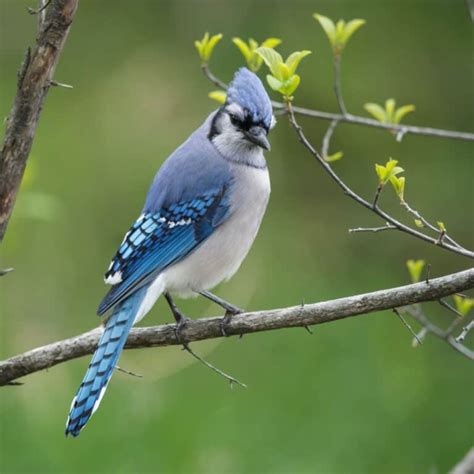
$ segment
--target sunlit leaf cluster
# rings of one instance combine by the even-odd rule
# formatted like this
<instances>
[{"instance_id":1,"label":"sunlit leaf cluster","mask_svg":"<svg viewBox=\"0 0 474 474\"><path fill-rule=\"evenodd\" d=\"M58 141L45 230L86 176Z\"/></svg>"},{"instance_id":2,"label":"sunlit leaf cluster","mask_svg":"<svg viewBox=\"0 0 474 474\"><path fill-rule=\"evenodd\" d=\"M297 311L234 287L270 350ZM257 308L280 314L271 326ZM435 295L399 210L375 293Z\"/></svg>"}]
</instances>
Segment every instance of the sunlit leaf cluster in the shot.
<instances>
[{"instance_id":1,"label":"sunlit leaf cluster","mask_svg":"<svg viewBox=\"0 0 474 474\"><path fill-rule=\"evenodd\" d=\"M384 186L389 180L392 185L394 190L402 202L404 198L405 182L405 177L401 177L397 176L405 170L397 165L399 161L391 159L384 165L376 164L375 167L376 172L379 179L379 185Z\"/></svg>"},{"instance_id":2,"label":"sunlit leaf cluster","mask_svg":"<svg viewBox=\"0 0 474 474\"><path fill-rule=\"evenodd\" d=\"M415 106L412 104L405 105L398 108L396 108L396 101L391 98L385 101L384 107L378 104L374 103L368 103L364 104L365 110L373 116L377 120L383 123L392 124L398 125L405 116L415 110Z\"/></svg>"},{"instance_id":3,"label":"sunlit leaf cluster","mask_svg":"<svg viewBox=\"0 0 474 474\"><path fill-rule=\"evenodd\" d=\"M300 84L300 76L296 72L298 66L302 59L312 52L307 50L294 52L284 61L281 55L273 49L265 47L261 47L256 50L270 70L271 74L267 75L267 82L272 89L282 94L285 100L291 100L293 94Z\"/></svg>"},{"instance_id":4,"label":"sunlit leaf cluster","mask_svg":"<svg viewBox=\"0 0 474 474\"><path fill-rule=\"evenodd\" d=\"M263 47L273 49L282 43L281 39L275 38L268 38L260 44L251 37L247 43L240 38L236 37L232 40L244 57L246 61L248 67L251 71L256 72L259 70L263 63L263 58L256 51L259 47Z\"/></svg>"},{"instance_id":5,"label":"sunlit leaf cluster","mask_svg":"<svg viewBox=\"0 0 474 474\"><path fill-rule=\"evenodd\" d=\"M347 44L351 36L361 27L365 24L365 20L361 19L354 19L346 23L345 21L341 19L336 22L325 16L316 13L312 16L318 21L328 38L335 55L340 55Z\"/></svg>"},{"instance_id":6,"label":"sunlit leaf cluster","mask_svg":"<svg viewBox=\"0 0 474 474\"><path fill-rule=\"evenodd\" d=\"M223 35L221 34L216 34L211 37L207 31L202 40L196 40L194 43L200 57L202 64L207 64L211 57L213 51L218 42L222 39Z\"/></svg>"}]
</instances>

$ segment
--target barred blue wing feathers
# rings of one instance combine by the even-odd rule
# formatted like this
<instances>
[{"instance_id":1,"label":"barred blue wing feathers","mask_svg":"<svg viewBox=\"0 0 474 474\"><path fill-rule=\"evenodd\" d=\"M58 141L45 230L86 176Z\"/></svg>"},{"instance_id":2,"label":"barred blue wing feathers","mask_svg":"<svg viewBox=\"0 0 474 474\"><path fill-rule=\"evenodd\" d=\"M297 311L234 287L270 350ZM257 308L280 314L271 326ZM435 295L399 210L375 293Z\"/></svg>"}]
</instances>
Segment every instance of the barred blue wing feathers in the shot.
<instances>
[{"instance_id":1,"label":"barred blue wing feathers","mask_svg":"<svg viewBox=\"0 0 474 474\"><path fill-rule=\"evenodd\" d=\"M219 189L214 189L192 200L179 202L162 209L156 213L143 213L127 233L108 270L105 275L105 282L114 285L99 305L98 314L102 314L138 288L149 282L168 266L182 259L207 238L228 216L229 209L227 185Z\"/></svg>"}]
</instances>

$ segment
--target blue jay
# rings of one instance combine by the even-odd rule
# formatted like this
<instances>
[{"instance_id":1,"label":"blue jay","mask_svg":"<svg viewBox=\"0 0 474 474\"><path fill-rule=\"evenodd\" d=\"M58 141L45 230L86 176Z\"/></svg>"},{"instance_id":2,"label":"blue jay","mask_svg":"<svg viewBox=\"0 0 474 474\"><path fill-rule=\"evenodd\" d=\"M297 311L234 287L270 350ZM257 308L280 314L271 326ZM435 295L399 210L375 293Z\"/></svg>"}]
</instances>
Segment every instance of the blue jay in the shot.
<instances>
[{"instance_id":1,"label":"blue jay","mask_svg":"<svg viewBox=\"0 0 474 474\"><path fill-rule=\"evenodd\" d=\"M150 189L141 215L125 236L105 275L105 282L112 287L100 304L98 310L99 316L112 308L112 313L105 323L105 328L84 378L72 403L66 426L66 433L76 437L98 407L115 368L131 328L148 313L160 295L164 295L177 322L177 339L186 319L176 306L171 296L190 297L200 294L220 305L226 310L222 331L224 335L229 318L241 310L207 291L222 281L230 278L238 269L254 241L268 203L270 192L269 175L263 151L271 149L267 136L275 123L270 100L259 78L245 67L236 72L228 90L226 103L208 116L204 123L167 159L156 175Z\"/></svg>"}]
</instances>

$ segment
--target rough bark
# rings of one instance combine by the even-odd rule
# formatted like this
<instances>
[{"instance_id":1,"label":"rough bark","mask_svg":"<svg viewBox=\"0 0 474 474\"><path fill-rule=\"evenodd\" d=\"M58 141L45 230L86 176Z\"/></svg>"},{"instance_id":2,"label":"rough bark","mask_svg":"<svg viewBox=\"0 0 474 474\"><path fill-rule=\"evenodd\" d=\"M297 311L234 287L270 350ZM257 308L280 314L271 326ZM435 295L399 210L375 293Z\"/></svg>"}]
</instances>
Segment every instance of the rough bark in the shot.
<instances>
[{"instance_id":1,"label":"rough bark","mask_svg":"<svg viewBox=\"0 0 474 474\"><path fill-rule=\"evenodd\" d=\"M34 138L43 104L52 82L52 78L77 8L79 0L54 0L49 5L45 13L44 21L40 21L40 25L36 45L32 52L29 47L18 75L17 93L7 122L4 142L0 155L0 242L3 238L15 203L17 193L22 179Z\"/></svg>"},{"instance_id":2,"label":"rough bark","mask_svg":"<svg viewBox=\"0 0 474 474\"><path fill-rule=\"evenodd\" d=\"M426 301L438 300L443 297L474 288L474 267L464 271L423 282L385 290L318 303L242 314L234 316L225 330L230 335L246 334L293 327L306 327L330 322L354 316L395 308ZM102 328L96 328L86 333L69 339L50 344L0 362L0 385L6 385L21 377L91 353L95 350ZM174 324L132 329L126 345L127 349L172 345L177 345ZM183 340L189 342L221 337L221 317L214 317L189 321L182 331Z\"/></svg>"}]
</instances>

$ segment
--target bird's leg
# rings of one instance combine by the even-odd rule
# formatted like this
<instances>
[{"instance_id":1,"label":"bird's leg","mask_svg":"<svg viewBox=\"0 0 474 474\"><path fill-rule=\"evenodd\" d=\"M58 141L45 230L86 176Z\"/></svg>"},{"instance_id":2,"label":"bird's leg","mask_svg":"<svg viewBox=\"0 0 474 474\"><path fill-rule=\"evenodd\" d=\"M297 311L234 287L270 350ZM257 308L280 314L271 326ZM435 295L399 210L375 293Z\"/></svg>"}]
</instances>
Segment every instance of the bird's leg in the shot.
<instances>
[{"instance_id":1,"label":"bird's leg","mask_svg":"<svg viewBox=\"0 0 474 474\"><path fill-rule=\"evenodd\" d=\"M181 332L184 327L189 319L178 309L171 296L168 292L164 292L164 295L173 315L176 322L175 332L176 338L179 343L183 343L182 339ZM186 344L185 345L186 348Z\"/></svg>"},{"instance_id":2,"label":"bird's leg","mask_svg":"<svg viewBox=\"0 0 474 474\"><path fill-rule=\"evenodd\" d=\"M226 313L221 323L221 332L223 336L228 336L226 329L227 326L234 315L244 312L243 310L237 307L215 295L205 290L199 292L199 294L212 301L218 305L225 309Z\"/></svg>"},{"instance_id":3,"label":"bird's leg","mask_svg":"<svg viewBox=\"0 0 474 474\"><path fill-rule=\"evenodd\" d=\"M189 319L178 309L171 296L168 292L163 292L164 295L169 306L176 321L175 335L178 342L183 344L183 350L185 350L189 353L195 358L209 368L223 377L229 381L232 389L233 384L236 383L242 387L246 388L247 386L235 378L227 374L199 356L192 350L188 342L182 341L181 332L182 328L186 325L186 323Z\"/></svg>"}]
</instances>

